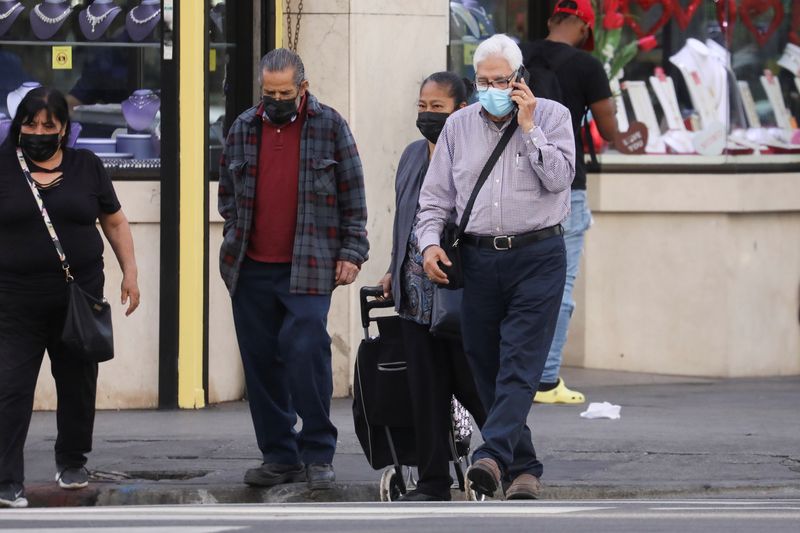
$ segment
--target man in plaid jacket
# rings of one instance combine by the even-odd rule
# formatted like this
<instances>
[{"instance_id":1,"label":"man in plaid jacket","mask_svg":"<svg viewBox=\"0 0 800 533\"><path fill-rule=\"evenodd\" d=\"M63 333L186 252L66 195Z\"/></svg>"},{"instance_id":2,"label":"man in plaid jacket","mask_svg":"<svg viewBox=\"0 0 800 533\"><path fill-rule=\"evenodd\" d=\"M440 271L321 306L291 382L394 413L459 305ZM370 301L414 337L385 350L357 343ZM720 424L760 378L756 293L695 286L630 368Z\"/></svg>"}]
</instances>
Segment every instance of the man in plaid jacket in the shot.
<instances>
[{"instance_id":1,"label":"man in plaid jacket","mask_svg":"<svg viewBox=\"0 0 800 533\"><path fill-rule=\"evenodd\" d=\"M335 479L332 463L338 433L329 416L332 391L331 347L326 325L334 287L353 283L367 255L366 204L362 166L354 140L345 120L335 110L320 103L309 91L301 57L286 49L276 49L265 55L260 65L263 102L241 114L230 128L220 166L218 209L225 221L220 257L220 271L232 297L233 316L244 369L252 418L264 464L245 473L245 484L267 486L306 480L312 490L329 488ZM294 431L298 414L303 422L300 433Z\"/></svg>"}]
</instances>

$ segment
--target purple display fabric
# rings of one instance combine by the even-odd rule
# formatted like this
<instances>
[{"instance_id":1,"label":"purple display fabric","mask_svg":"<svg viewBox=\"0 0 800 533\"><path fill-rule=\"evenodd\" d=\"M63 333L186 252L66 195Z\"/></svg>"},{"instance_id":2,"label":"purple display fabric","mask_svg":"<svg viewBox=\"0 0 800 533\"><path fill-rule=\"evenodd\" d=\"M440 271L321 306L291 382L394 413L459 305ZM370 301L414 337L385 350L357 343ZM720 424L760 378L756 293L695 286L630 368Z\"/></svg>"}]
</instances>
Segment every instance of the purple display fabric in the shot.
<instances>
[{"instance_id":1,"label":"purple display fabric","mask_svg":"<svg viewBox=\"0 0 800 533\"><path fill-rule=\"evenodd\" d=\"M57 33L72 14L72 10L68 1L56 3L43 2L34 6L29 13L29 17L31 28L35 36L41 40L46 40L51 38ZM52 23L43 20L39 13L45 17L56 21Z\"/></svg>"},{"instance_id":2,"label":"purple display fabric","mask_svg":"<svg viewBox=\"0 0 800 533\"><path fill-rule=\"evenodd\" d=\"M12 123L11 119L3 118L5 119L0 119L0 146L4 142L10 130L11 124Z\"/></svg>"},{"instance_id":3,"label":"purple display fabric","mask_svg":"<svg viewBox=\"0 0 800 533\"><path fill-rule=\"evenodd\" d=\"M18 17L24 10L24 6L17 0L11 1L0 1L0 17L5 17L0 20L0 37L5 36L11 28Z\"/></svg>"},{"instance_id":4,"label":"purple display fabric","mask_svg":"<svg viewBox=\"0 0 800 533\"><path fill-rule=\"evenodd\" d=\"M123 115L129 127L135 131L147 131L152 125L160 106L160 100L157 94L148 89L141 89L135 91L129 98L122 102L121 106Z\"/></svg>"},{"instance_id":5,"label":"purple display fabric","mask_svg":"<svg viewBox=\"0 0 800 533\"><path fill-rule=\"evenodd\" d=\"M82 125L77 122L70 122L70 135L67 141L66 147L74 147L74 146L79 136L82 129Z\"/></svg>"},{"instance_id":6,"label":"purple display fabric","mask_svg":"<svg viewBox=\"0 0 800 533\"><path fill-rule=\"evenodd\" d=\"M161 9L160 2L156 3L149 3L144 1L129 11L125 20L126 30L132 41L155 40L156 38L154 31L161 19Z\"/></svg>"},{"instance_id":7,"label":"purple display fabric","mask_svg":"<svg viewBox=\"0 0 800 533\"><path fill-rule=\"evenodd\" d=\"M102 37L122 10L111 1L105 0L96 0L80 13L79 18L79 24L82 34L89 40L97 40ZM91 17L95 17L97 19L94 27L92 26Z\"/></svg>"}]
</instances>

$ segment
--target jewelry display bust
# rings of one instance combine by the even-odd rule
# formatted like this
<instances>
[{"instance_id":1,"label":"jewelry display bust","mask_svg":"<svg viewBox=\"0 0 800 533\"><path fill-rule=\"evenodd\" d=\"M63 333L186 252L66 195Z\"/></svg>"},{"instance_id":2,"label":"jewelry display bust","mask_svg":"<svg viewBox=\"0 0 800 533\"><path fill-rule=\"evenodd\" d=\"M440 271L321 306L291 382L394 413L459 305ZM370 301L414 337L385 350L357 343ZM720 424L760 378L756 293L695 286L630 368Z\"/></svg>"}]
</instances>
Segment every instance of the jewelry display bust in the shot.
<instances>
[{"instance_id":1,"label":"jewelry display bust","mask_svg":"<svg viewBox=\"0 0 800 533\"><path fill-rule=\"evenodd\" d=\"M104 36L115 19L122 10L119 6L115 5L113 0L95 0L79 13L79 25L82 33L87 40L97 40Z\"/></svg>"},{"instance_id":2,"label":"jewelry display bust","mask_svg":"<svg viewBox=\"0 0 800 533\"><path fill-rule=\"evenodd\" d=\"M4 37L9 31L18 17L25 9L23 5L17 0L0 0L0 38Z\"/></svg>"},{"instance_id":3,"label":"jewelry display bust","mask_svg":"<svg viewBox=\"0 0 800 533\"><path fill-rule=\"evenodd\" d=\"M10 92L7 97L7 108L9 116L12 120L16 113L17 109L24 96L30 91L42 85L40 83L33 81L25 82L13 91Z\"/></svg>"},{"instance_id":4,"label":"jewelry display bust","mask_svg":"<svg viewBox=\"0 0 800 533\"><path fill-rule=\"evenodd\" d=\"M722 62L721 58L712 51L705 43L693 38L688 38L685 46L668 59L679 68L689 91L695 109L700 116L703 129L710 122L718 121L723 124L727 124L729 119L728 82L726 66Z\"/></svg>"},{"instance_id":5,"label":"jewelry display bust","mask_svg":"<svg viewBox=\"0 0 800 533\"><path fill-rule=\"evenodd\" d=\"M47 40L52 38L62 27L73 11L69 1L57 0L46 0L35 5L29 14L30 25L33 32L36 37L41 40Z\"/></svg>"},{"instance_id":6,"label":"jewelry display bust","mask_svg":"<svg viewBox=\"0 0 800 533\"><path fill-rule=\"evenodd\" d=\"M135 90L129 98L122 102L121 106L123 115L130 129L137 132L141 132L150 131L160 106L160 100L158 95L149 89Z\"/></svg>"},{"instance_id":7,"label":"jewelry display bust","mask_svg":"<svg viewBox=\"0 0 800 533\"><path fill-rule=\"evenodd\" d=\"M142 0L140 4L131 9L128 13L125 20L125 24L128 35L133 41L156 40L158 35L155 31L161 20L161 4L160 0Z\"/></svg>"}]
</instances>

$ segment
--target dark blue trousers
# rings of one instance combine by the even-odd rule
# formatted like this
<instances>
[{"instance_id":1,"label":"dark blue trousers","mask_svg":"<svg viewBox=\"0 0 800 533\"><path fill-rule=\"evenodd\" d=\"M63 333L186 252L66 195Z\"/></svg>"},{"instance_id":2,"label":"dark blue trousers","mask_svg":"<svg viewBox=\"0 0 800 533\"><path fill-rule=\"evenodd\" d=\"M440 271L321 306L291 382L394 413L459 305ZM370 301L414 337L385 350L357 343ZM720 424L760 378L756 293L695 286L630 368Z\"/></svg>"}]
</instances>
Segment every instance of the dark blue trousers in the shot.
<instances>
[{"instance_id":1,"label":"dark blue trousers","mask_svg":"<svg viewBox=\"0 0 800 533\"><path fill-rule=\"evenodd\" d=\"M298 295L289 293L290 265L261 263L246 259L241 268L237 289L232 299L234 322L243 364L251 413L258 444L265 463L295 464L332 463L336 445L337 430L330 420L330 406L333 387L332 376L330 338L326 329L331 295ZM302 421L302 429L298 434L294 429L298 414Z\"/></svg>"},{"instance_id":2,"label":"dark blue trousers","mask_svg":"<svg viewBox=\"0 0 800 533\"><path fill-rule=\"evenodd\" d=\"M473 460L488 456L497 462L508 481L525 472L540 477L544 469L534 450L531 432L526 422L553 338L565 282L566 260L563 237L557 236L524 247L503 251L480 248L464 244L462 250L465 283L462 310L462 330L465 349L481 399L489 413L482 429L484 444L473 453Z\"/></svg>"}]
</instances>

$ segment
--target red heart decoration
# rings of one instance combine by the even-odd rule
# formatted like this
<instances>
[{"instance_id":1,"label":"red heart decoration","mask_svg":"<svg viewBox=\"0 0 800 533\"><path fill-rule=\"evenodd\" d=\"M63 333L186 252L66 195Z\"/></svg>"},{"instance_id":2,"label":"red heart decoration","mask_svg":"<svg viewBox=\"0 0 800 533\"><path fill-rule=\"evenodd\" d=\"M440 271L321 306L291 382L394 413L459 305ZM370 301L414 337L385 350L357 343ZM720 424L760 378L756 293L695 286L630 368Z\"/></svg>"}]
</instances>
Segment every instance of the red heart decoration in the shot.
<instances>
[{"instance_id":1,"label":"red heart decoration","mask_svg":"<svg viewBox=\"0 0 800 533\"><path fill-rule=\"evenodd\" d=\"M732 42L733 32L736 21L736 7L735 0L719 0L716 4L716 18L729 46Z\"/></svg>"},{"instance_id":2,"label":"red heart decoration","mask_svg":"<svg viewBox=\"0 0 800 533\"><path fill-rule=\"evenodd\" d=\"M673 0L620 0L620 6L626 22L629 27L634 31L638 38L642 38L646 36L653 35L665 25L669 21L672 16L673 8ZM648 11L656 6L660 6L662 10L660 18L649 28L645 30L641 28L631 13L630 6L631 2L635 4L644 12Z\"/></svg>"},{"instance_id":3,"label":"red heart decoration","mask_svg":"<svg viewBox=\"0 0 800 533\"><path fill-rule=\"evenodd\" d=\"M784 9L781 0L741 0L739 7L739 15L743 23L754 36L759 46L764 46L776 31L782 22L784 17ZM772 9L772 19L766 30L762 31L756 27L755 20L765 14Z\"/></svg>"},{"instance_id":4,"label":"red heart decoration","mask_svg":"<svg viewBox=\"0 0 800 533\"><path fill-rule=\"evenodd\" d=\"M792 17L790 26L789 37L789 41L794 44L800 46L800 0L794 0L792 7Z\"/></svg>"},{"instance_id":5,"label":"red heart decoration","mask_svg":"<svg viewBox=\"0 0 800 533\"><path fill-rule=\"evenodd\" d=\"M682 30L686 30L688 26L702 2L702 0L689 0L685 10L680 0L673 0L673 11L675 19Z\"/></svg>"}]
</instances>

